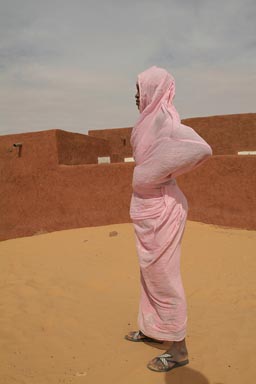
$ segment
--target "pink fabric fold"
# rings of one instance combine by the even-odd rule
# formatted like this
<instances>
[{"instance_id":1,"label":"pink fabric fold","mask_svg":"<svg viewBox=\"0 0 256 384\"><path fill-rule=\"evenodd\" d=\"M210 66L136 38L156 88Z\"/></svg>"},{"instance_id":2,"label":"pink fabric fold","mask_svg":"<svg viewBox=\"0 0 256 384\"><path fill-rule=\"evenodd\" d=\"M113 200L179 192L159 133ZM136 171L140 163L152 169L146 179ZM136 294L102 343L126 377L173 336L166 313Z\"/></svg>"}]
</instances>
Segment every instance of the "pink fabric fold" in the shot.
<instances>
[{"instance_id":1,"label":"pink fabric fold","mask_svg":"<svg viewBox=\"0 0 256 384\"><path fill-rule=\"evenodd\" d=\"M188 172L202 164L212 153L210 146L191 128L181 124L179 115L173 104L175 93L175 85L174 78L162 68L152 67L138 76L138 81L140 93L140 116L132 131L131 142L136 165L133 176L133 192L130 209L130 214L135 228L137 251L140 265L141 281L141 295L138 321L140 330L146 335L160 340L179 341L185 337L187 320L185 296L180 273L180 257L181 243L187 215L187 201L177 184L175 178L183 173Z\"/></svg>"}]
</instances>

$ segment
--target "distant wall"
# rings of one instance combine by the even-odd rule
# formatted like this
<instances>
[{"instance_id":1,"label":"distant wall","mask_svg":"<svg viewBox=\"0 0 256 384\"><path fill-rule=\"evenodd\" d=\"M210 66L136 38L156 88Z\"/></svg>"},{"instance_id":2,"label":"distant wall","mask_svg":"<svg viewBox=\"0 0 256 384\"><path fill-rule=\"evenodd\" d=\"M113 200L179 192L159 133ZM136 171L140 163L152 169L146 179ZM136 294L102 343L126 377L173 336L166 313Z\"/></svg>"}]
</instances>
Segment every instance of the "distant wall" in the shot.
<instances>
[{"instance_id":1,"label":"distant wall","mask_svg":"<svg viewBox=\"0 0 256 384\"><path fill-rule=\"evenodd\" d=\"M1 181L8 179L14 174L30 174L36 170L48 169L49 170L56 167L58 162L58 156L56 148L56 132L53 130L48 131L34 132L10 135L0 136L0 173ZM22 143L21 149L13 147L13 143Z\"/></svg>"},{"instance_id":2,"label":"distant wall","mask_svg":"<svg viewBox=\"0 0 256 384\"><path fill-rule=\"evenodd\" d=\"M98 164L98 157L107 156L111 154L109 143L105 140L101 138L96 138L85 135L59 130L49 130L45 131L34 132L11 135L0 136L0 170L2 178L6 179L14 173L26 174L30 174L36 171L55 168L60 164ZM22 144L22 147L14 147L13 144Z\"/></svg>"},{"instance_id":3,"label":"distant wall","mask_svg":"<svg viewBox=\"0 0 256 384\"><path fill-rule=\"evenodd\" d=\"M95 130L89 130L88 133L89 137L102 138L108 141L110 148L111 158L113 162L123 162L125 157L132 157L132 150L130 142L130 139L132 128L117 128L113 129Z\"/></svg>"},{"instance_id":4,"label":"distant wall","mask_svg":"<svg viewBox=\"0 0 256 384\"><path fill-rule=\"evenodd\" d=\"M256 150L256 113L249 113L247 114L239 114L219 116L192 118L182 120L183 124L187 125L193 128L209 143L213 150L213 155L232 154L237 154L238 151L251 150Z\"/></svg>"},{"instance_id":5,"label":"distant wall","mask_svg":"<svg viewBox=\"0 0 256 384\"><path fill-rule=\"evenodd\" d=\"M238 151L248 150L256 150L256 113L250 113L246 114L238 114L214 116L190 118L182 120L182 123L191 127L210 144L213 150L214 155L232 154L236 155ZM132 130L131 126L130 128L124 128L89 131L88 134L98 138L103 138L109 141L110 145L111 153L119 154L118 160L123 162L123 157L132 156L132 149L130 145L130 137ZM125 138L126 145L124 145L124 140Z\"/></svg>"},{"instance_id":6,"label":"distant wall","mask_svg":"<svg viewBox=\"0 0 256 384\"><path fill-rule=\"evenodd\" d=\"M98 138L86 135L75 133L68 132L61 130L56 130L57 149L58 155L58 159L60 164L68 164L72 165L79 164L98 164L98 157L110 156L110 146L108 141L103 138Z\"/></svg>"}]
</instances>

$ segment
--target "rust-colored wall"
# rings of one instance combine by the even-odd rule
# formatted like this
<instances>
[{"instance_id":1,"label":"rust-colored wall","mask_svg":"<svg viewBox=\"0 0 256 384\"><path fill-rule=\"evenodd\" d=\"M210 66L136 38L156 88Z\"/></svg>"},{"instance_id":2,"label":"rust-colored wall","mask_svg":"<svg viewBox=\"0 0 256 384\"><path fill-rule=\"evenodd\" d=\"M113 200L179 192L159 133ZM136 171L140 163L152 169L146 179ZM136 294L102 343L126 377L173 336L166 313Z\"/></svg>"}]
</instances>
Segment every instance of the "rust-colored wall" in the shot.
<instances>
[{"instance_id":1,"label":"rust-colored wall","mask_svg":"<svg viewBox=\"0 0 256 384\"><path fill-rule=\"evenodd\" d=\"M238 114L191 118L182 120L182 123L191 127L211 145L214 155L231 154L237 154L238 151L249 150L256 150L256 113L249 113L247 114ZM121 128L117 129L111 129L92 131L87 132L91 136L107 139L110 143L111 153L120 154L119 161L123 161L123 157L127 157L132 156L132 149L130 145L130 137L132 128ZM126 139L126 146L123 145L123 139Z\"/></svg>"},{"instance_id":2,"label":"rust-colored wall","mask_svg":"<svg viewBox=\"0 0 256 384\"><path fill-rule=\"evenodd\" d=\"M129 208L131 193L131 183L134 164L124 163L117 164L87 165L68 166L61 165L54 169L28 175L17 174L12 180L1 183L0 234L0 239L5 239L70 228L111 224L116 223L129 222ZM189 203L189 219L209 223L241 228L256 229L256 219L255 214L256 206L255 189L256 183L255 174L256 158L248 156L242 158L238 156L216 156L209 160L199 168L177 179L178 184L185 194Z\"/></svg>"},{"instance_id":3,"label":"rust-colored wall","mask_svg":"<svg viewBox=\"0 0 256 384\"><path fill-rule=\"evenodd\" d=\"M89 136L97 138L102 138L108 141L110 146L111 156L111 162L123 162L125 157L132 157L132 149L130 143L130 139L132 128L128 128L117 128L113 129L95 130L89 130L88 133Z\"/></svg>"},{"instance_id":4,"label":"rust-colored wall","mask_svg":"<svg viewBox=\"0 0 256 384\"><path fill-rule=\"evenodd\" d=\"M256 175L255 171L256 167L256 156L235 156L214 156L207 160L203 165L191 172L178 177L177 180L179 186L187 197L189 204L189 213L188 218L191 220L237 228L256 229L256 193Z\"/></svg>"},{"instance_id":5,"label":"rust-colored wall","mask_svg":"<svg viewBox=\"0 0 256 384\"><path fill-rule=\"evenodd\" d=\"M82 162L95 160L90 156L103 155L108 150L105 139L89 138L85 135L69 133L57 130L3 136L0 137L0 239L5 239L64 229L124 222L129 222L129 208L131 193L131 184L134 163L63 165L59 162ZM196 170L177 179L178 183L188 199L190 208L188 217L193 220L239 228L256 229L256 204L255 197L256 181L255 176L256 156L247 156L214 156ZM122 158L129 155L124 149L118 153L118 141L116 136L109 154L114 157L113 151ZM18 149L12 147L15 142L23 142L21 157L18 156ZM90 154L83 151L89 140L93 140ZM255 131L250 131L251 142L255 143ZM218 137L213 135L211 140L219 140L218 145L222 144ZM120 139L122 132L121 128L116 135ZM211 128L203 127L205 134ZM128 138L131 130L125 129ZM229 141L224 142L224 152ZM234 136L234 143L241 139ZM240 149L256 149L249 147Z\"/></svg>"},{"instance_id":6,"label":"rust-colored wall","mask_svg":"<svg viewBox=\"0 0 256 384\"><path fill-rule=\"evenodd\" d=\"M131 181L133 164L122 164L78 165L61 165L54 169L28 175L21 175L17 173L11 180L1 183L0 222L0 240L23 236L27 236L39 233L79 227L103 225L114 223L129 222L129 205L131 193Z\"/></svg>"},{"instance_id":7,"label":"rust-colored wall","mask_svg":"<svg viewBox=\"0 0 256 384\"><path fill-rule=\"evenodd\" d=\"M58 162L58 158L56 148L56 134L55 130L34 132L10 135L0 136L0 171L1 183L14 175L23 174L30 174L37 170L47 169L50 170L56 167ZM13 143L23 143L20 158L19 156L19 149L13 147Z\"/></svg>"},{"instance_id":8,"label":"rust-colored wall","mask_svg":"<svg viewBox=\"0 0 256 384\"><path fill-rule=\"evenodd\" d=\"M68 164L72 165L79 164L98 164L98 157L106 156L110 156L110 146L107 140L101 138L97 138L86 135L76 133L68 132L61 130L56 131L57 146L58 156L60 164Z\"/></svg>"},{"instance_id":9,"label":"rust-colored wall","mask_svg":"<svg viewBox=\"0 0 256 384\"><path fill-rule=\"evenodd\" d=\"M238 114L219 116L192 118L182 120L183 124L187 125L195 129L209 144L212 147L214 155L231 154L237 154L238 151L248 150L256 150L256 113L249 113L247 114Z\"/></svg>"}]
</instances>

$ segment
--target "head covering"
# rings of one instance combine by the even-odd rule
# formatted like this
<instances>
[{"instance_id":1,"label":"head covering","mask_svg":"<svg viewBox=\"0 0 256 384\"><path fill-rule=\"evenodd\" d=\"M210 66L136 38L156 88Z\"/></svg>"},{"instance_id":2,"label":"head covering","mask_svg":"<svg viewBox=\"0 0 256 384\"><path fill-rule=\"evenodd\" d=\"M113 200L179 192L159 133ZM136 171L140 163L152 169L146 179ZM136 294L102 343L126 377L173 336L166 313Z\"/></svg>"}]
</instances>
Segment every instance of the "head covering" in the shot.
<instances>
[{"instance_id":1,"label":"head covering","mask_svg":"<svg viewBox=\"0 0 256 384\"><path fill-rule=\"evenodd\" d=\"M175 95L175 81L172 75L165 70L165 69L154 66L137 75L138 77L137 84L138 82L140 97L140 116L132 131L131 140L131 144L133 148L133 152L136 162L140 160L136 158L138 144L140 147L140 153L151 145L154 140L165 136L169 137L173 126L179 126L180 122L179 114L173 104L173 100ZM167 119L169 122L168 127L166 123Z\"/></svg>"},{"instance_id":2,"label":"head covering","mask_svg":"<svg viewBox=\"0 0 256 384\"><path fill-rule=\"evenodd\" d=\"M175 82L173 76L166 71L165 69L154 66L145 71L138 75L138 82L140 93L140 112L143 112L147 107L147 109L143 114L147 113L152 112L155 107L161 102L161 103L165 102L171 105L173 99L175 95Z\"/></svg>"}]
</instances>

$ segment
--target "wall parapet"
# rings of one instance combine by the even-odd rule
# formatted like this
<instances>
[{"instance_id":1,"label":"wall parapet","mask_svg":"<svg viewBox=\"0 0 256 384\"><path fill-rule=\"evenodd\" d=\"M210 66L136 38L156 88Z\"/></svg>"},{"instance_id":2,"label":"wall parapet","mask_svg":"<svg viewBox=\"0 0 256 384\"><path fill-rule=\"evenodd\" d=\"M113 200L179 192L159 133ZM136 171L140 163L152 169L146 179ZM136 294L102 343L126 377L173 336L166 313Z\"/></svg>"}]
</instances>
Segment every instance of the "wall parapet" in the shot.
<instances>
[{"instance_id":1,"label":"wall parapet","mask_svg":"<svg viewBox=\"0 0 256 384\"><path fill-rule=\"evenodd\" d=\"M123 161L131 156L130 139L131 128L117 129L113 136L112 130L87 136L60 130L53 130L0 136L0 240L71 228L129 222L129 208L132 189L132 176L135 163ZM245 155L241 156L235 154L238 148L248 151L256 148L255 124L256 113L243 115L229 115L223 120L223 116L187 119L182 121L194 128L211 146L215 145L215 155L205 162L202 166L187 174L178 177L177 181L189 202L188 219L224 226L251 229L256 230L256 172L256 156ZM111 164L97 164L98 157L110 157ZM225 125L233 121L240 121L236 127ZM224 146L219 150L221 142ZM230 136L232 143L228 143Z\"/></svg>"},{"instance_id":2,"label":"wall parapet","mask_svg":"<svg viewBox=\"0 0 256 384\"><path fill-rule=\"evenodd\" d=\"M134 167L134 163L118 163L114 164L68 165L60 165L56 168L39 173L24 176L19 174L9 182L1 183L0 226L0 239L2 240L65 229L130 222L129 211L130 200L132 192L132 176ZM177 182L188 199L189 207L188 219L224 226L251 229L256 229L256 218L254 213L256 209L256 199L255 192L256 178L254 170L256 165L256 158L252 156L213 156L200 167L189 173L177 178Z\"/></svg>"}]
</instances>

